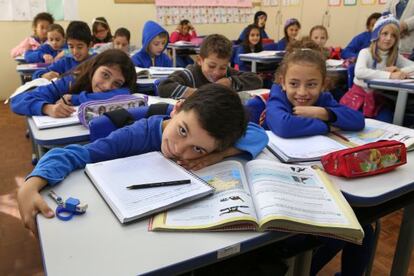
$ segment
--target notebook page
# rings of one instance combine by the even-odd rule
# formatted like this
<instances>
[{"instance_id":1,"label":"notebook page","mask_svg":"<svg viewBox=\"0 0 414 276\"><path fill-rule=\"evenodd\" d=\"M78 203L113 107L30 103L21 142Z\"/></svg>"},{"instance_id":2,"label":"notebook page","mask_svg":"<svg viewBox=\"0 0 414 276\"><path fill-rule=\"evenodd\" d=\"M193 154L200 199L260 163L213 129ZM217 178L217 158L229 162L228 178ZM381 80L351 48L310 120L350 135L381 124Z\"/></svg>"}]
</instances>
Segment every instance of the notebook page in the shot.
<instances>
[{"instance_id":1,"label":"notebook page","mask_svg":"<svg viewBox=\"0 0 414 276\"><path fill-rule=\"evenodd\" d=\"M75 107L75 111L70 117L62 118L56 118L48 116L32 116L32 118L35 124L38 129L44 129L62 126L78 124L80 123L78 116L78 106Z\"/></svg>"},{"instance_id":2,"label":"notebook page","mask_svg":"<svg viewBox=\"0 0 414 276\"><path fill-rule=\"evenodd\" d=\"M89 176L108 202L109 205L113 204L124 218L138 217L151 211L160 209L161 207L170 205L181 200L212 191L212 188L205 183L171 161L158 152L150 152L150 153L118 159L87 165L86 169ZM167 181L181 180L184 179L191 179L191 184L149 188L132 190L125 188L129 186L142 183L147 183Z\"/></svg>"}]
</instances>

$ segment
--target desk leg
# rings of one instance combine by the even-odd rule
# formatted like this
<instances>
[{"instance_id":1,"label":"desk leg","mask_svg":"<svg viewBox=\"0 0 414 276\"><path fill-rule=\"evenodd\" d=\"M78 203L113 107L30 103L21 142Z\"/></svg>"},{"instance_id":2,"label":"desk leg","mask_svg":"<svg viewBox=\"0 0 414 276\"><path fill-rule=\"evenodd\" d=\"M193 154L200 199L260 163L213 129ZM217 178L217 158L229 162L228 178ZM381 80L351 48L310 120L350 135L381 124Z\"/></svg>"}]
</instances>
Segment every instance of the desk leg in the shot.
<instances>
[{"instance_id":1,"label":"desk leg","mask_svg":"<svg viewBox=\"0 0 414 276\"><path fill-rule=\"evenodd\" d=\"M173 62L172 60L173 63L173 67L176 67L176 49L174 46L172 49Z\"/></svg>"},{"instance_id":2,"label":"desk leg","mask_svg":"<svg viewBox=\"0 0 414 276\"><path fill-rule=\"evenodd\" d=\"M398 93L395 109L393 120L393 123L398 125L402 125L403 123L404 116L405 112L407 99L408 95L408 92L404 90L399 90Z\"/></svg>"},{"instance_id":3,"label":"desk leg","mask_svg":"<svg viewBox=\"0 0 414 276\"><path fill-rule=\"evenodd\" d=\"M251 71L255 73L257 72L257 65L256 61L252 61L251 67Z\"/></svg>"},{"instance_id":4,"label":"desk leg","mask_svg":"<svg viewBox=\"0 0 414 276\"><path fill-rule=\"evenodd\" d=\"M294 274L296 276L305 276L309 275L310 271L311 264L312 258L313 250L309 250L302 253L295 257Z\"/></svg>"},{"instance_id":5,"label":"desk leg","mask_svg":"<svg viewBox=\"0 0 414 276\"><path fill-rule=\"evenodd\" d=\"M407 275L409 265L410 261L411 253L414 243L414 203L404 208L403 220L400 227L400 231L396 249L395 251L391 273L390 276L400 276Z\"/></svg>"}]
</instances>

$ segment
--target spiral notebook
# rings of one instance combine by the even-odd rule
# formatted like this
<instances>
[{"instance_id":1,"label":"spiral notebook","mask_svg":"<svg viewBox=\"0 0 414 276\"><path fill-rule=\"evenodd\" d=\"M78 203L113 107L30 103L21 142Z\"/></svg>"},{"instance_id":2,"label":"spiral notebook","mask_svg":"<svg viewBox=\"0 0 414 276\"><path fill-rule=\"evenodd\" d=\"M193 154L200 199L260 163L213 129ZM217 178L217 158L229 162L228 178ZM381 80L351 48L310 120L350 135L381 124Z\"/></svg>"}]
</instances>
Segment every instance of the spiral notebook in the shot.
<instances>
[{"instance_id":1,"label":"spiral notebook","mask_svg":"<svg viewBox=\"0 0 414 276\"><path fill-rule=\"evenodd\" d=\"M151 152L149 153L86 165L85 172L118 219L122 224L128 222L198 199L213 193L215 189L205 181L165 157L159 152ZM127 188L129 186L144 183L164 182L178 180L187 179L191 180L191 184L146 188L131 190Z\"/></svg>"}]
</instances>

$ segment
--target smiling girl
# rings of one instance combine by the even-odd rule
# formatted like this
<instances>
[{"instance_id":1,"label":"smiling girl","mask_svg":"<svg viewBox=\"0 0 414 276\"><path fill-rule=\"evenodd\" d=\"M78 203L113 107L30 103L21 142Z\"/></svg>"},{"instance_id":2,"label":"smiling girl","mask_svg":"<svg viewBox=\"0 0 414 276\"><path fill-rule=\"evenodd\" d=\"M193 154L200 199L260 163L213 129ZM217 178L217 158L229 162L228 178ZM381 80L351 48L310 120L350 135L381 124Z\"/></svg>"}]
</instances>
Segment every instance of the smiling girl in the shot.
<instances>
[{"instance_id":1,"label":"smiling girl","mask_svg":"<svg viewBox=\"0 0 414 276\"><path fill-rule=\"evenodd\" d=\"M410 73L414 72L414 62L411 61L398 54L398 48L400 36L399 22L391 15L386 15L379 18L375 24L372 33L370 47L360 51L358 57L355 67L354 85L341 99L341 103L348 106L353 109L362 111L365 116L388 122L392 122L392 109L386 105L386 100L377 90L369 89L364 80L377 79L404 79L408 77Z\"/></svg>"},{"instance_id":2,"label":"smiling girl","mask_svg":"<svg viewBox=\"0 0 414 276\"><path fill-rule=\"evenodd\" d=\"M247 27L245 32L245 36L242 43L238 46L236 54L237 58L236 59L236 63L239 67L240 72L241 71L251 71L251 62L244 62L240 60L239 56L240 54L262 52L263 48L261 41L260 27L256 25L252 24Z\"/></svg>"},{"instance_id":3,"label":"smiling girl","mask_svg":"<svg viewBox=\"0 0 414 276\"><path fill-rule=\"evenodd\" d=\"M125 94L129 94L135 90L136 80L136 76L135 69L128 55L120 50L114 49L106 51L83 63L55 82L45 86L41 86L35 89L12 98L11 103L11 108L15 113L23 115L48 115L52 117L68 117L76 110L72 107L91 100L107 99L116 95Z\"/></svg>"}]
</instances>

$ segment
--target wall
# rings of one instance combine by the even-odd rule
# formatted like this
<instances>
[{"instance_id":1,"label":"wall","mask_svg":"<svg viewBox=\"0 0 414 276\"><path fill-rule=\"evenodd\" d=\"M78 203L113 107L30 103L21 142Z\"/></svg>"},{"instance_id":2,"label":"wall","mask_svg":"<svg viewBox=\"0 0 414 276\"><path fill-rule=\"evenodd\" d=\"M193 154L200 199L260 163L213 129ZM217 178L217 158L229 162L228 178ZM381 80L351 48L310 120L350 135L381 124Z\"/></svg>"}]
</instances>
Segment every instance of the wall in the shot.
<instances>
[{"instance_id":1,"label":"wall","mask_svg":"<svg viewBox=\"0 0 414 276\"><path fill-rule=\"evenodd\" d=\"M105 16L109 21L113 31L117 28L122 26L128 28L132 33L131 42L136 45L141 45L141 29L145 21L150 20L155 20L155 6L152 4L114 4L113 0L79 0L79 11L80 19L90 23L95 16ZM0 76L4 79L0 83L0 99L6 99L20 84L20 80L18 75L15 70L16 63L9 55L10 49L16 45L25 37L31 33L31 22L0 22L0 37L3 37L0 47L0 60L2 60L0 68ZM329 27L331 37L329 43L336 45L344 46L355 34L363 30L366 16L372 11L378 9L382 10L383 7L358 7L352 7L331 9L332 13L331 21L332 27ZM326 10L326 0L302 0L301 5L297 7L282 7L283 23L286 18L295 16L303 22L303 28L302 33L307 33L312 25L317 24L322 20L320 12ZM220 33L232 39L237 39L245 24L206 24L204 25L196 25L196 29L200 35L207 34L215 32ZM278 7L264 7L264 9L269 15L268 23L266 28L272 38L277 38L278 26L275 21L275 17ZM170 31L174 30L175 26L168 26L166 30ZM60 22L65 28L68 22ZM256 10L261 7L255 7Z\"/></svg>"}]
</instances>

